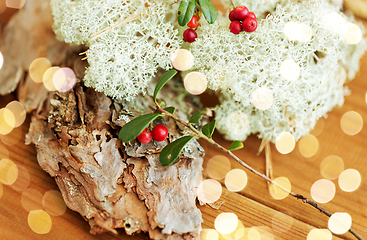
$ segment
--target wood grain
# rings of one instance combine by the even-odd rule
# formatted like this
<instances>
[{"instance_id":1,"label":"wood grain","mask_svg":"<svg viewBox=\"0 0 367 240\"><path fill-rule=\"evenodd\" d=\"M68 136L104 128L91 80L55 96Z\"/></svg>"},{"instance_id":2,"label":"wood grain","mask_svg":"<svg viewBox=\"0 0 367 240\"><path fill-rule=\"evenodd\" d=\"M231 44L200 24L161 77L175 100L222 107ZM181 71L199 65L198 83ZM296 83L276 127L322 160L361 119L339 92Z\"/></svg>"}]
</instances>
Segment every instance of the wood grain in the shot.
<instances>
[{"instance_id":1,"label":"wood grain","mask_svg":"<svg viewBox=\"0 0 367 240\"><path fill-rule=\"evenodd\" d=\"M362 185L354 192L350 193L344 192L339 188L336 180L332 181L336 184L336 195L331 202L321 205L332 212L348 212L353 218L353 228L366 239L367 237L367 166L366 162L367 150L367 126L363 128L361 132L354 136L349 136L342 132L340 125L340 119L345 112L353 110L358 112L367 123L367 107L366 103L367 83L367 55L362 59L360 73L348 86L352 91L352 95L346 97L344 107L333 109L324 121L325 126L321 134L317 136L320 144L320 149L316 157L310 161L302 157L297 148L291 153L287 155L280 155L272 145L274 177L285 176L291 181L293 191L304 195L310 198L310 189L313 183L322 178L320 171L320 162L329 155L338 155L344 160L345 168L353 168L358 170L362 176ZM200 207L204 219L203 228L214 228L214 219L222 212L232 212L237 215L245 227L266 226L274 233L276 239L306 239L310 230L314 228L327 228L328 218L314 209L290 197L283 200L275 200L269 195L266 182L248 172L248 183L245 189L238 193L232 193L224 188L221 200L226 201L218 211L206 205ZM52 229L48 234L38 235L29 228L27 221L28 212L22 207L21 201L22 191L16 191L11 186L3 185L3 194L0 198L0 239L89 239L148 239L147 234L139 234L132 236L127 236L122 229L117 236L108 233L96 236L89 234L89 227L87 223L78 213L68 210L62 216L52 217ZM7 157L13 161L19 166L24 166L31 175L29 188L35 188L43 194L50 190L58 190L55 181L38 166L34 147L24 145L24 136L28 129L29 119L20 127L15 129L8 137L8 141L15 140L20 133L21 138L17 143L11 146L2 144L9 152L9 157L5 151L0 152L0 159ZM250 136L245 143L245 148L234 152L241 158L260 172L265 172L265 157L263 152L259 157L256 153L261 141L255 136ZM281 221L272 220L277 213L284 214L284 219L293 220L291 228L283 232L278 230L283 226ZM206 151L205 164L212 157L223 153L203 142ZM4 107L9 102L14 99L13 95L0 97L0 107ZM215 133L214 137L222 145L229 147L230 143L224 140L219 134ZM213 97L209 95L204 95L201 100L209 105L213 103ZM353 239L350 232L332 239ZM239 164L231 160L231 168L240 168ZM22 181L25 177L20 175L18 181Z\"/></svg>"}]
</instances>

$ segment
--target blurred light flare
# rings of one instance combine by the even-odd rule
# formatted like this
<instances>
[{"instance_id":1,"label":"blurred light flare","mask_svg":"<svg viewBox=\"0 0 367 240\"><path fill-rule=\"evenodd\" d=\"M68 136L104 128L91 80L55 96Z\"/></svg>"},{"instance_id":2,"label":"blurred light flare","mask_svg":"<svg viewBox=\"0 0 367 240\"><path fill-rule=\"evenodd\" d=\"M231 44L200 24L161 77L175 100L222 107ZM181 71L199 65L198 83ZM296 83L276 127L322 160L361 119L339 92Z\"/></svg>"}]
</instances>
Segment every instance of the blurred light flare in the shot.
<instances>
[{"instance_id":1,"label":"blurred light flare","mask_svg":"<svg viewBox=\"0 0 367 240\"><path fill-rule=\"evenodd\" d=\"M345 133L352 136L358 134L361 130L363 126L363 120L360 114L354 111L349 111L344 114L341 119L340 124L343 131Z\"/></svg>"},{"instance_id":2,"label":"blurred light flare","mask_svg":"<svg viewBox=\"0 0 367 240\"><path fill-rule=\"evenodd\" d=\"M320 118L317 122L314 128L310 133L311 134L316 137L320 135L324 129L325 123L325 122L324 118Z\"/></svg>"},{"instance_id":3,"label":"blurred light flare","mask_svg":"<svg viewBox=\"0 0 367 240\"><path fill-rule=\"evenodd\" d=\"M197 72L191 72L185 76L184 81L184 86L187 91L191 94L195 95L199 95L206 91L207 85L207 81L206 77L203 73Z\"/></svg>"},{"instance_id":4,"label":"blurred light flare","mask_svg":"<svg viewBox=\"0 0 367 240\"><path fill-rule=\"evenodd\" d=\"M277 200L280 200L285 199L288 195L289 197L289 193L278 186L272 183L269 188L269 191L272 197ZM279 177L273 180L275 181L275 182L289 190L291 190L291 184L288 178L284 177Z\"/></svg>"},{"instance_id":5,"label":"blurred light flare","mask_svg":"<svg viewBox=\"0 0 367 240\"><path fill-rule=\"evenodd\" d=\"M224 234L229 234L235 231L238 225L239 220L238 219L237 215L233 213L223 212L217 216L214 222L215 228L219 233Z\"/></svg>"},{"instance_id":6,"label":"blurred light flare","mask_svg":"<svg viewBox=\"0 0 367 240\"><path fill-rule=\"evenodd\" d=\"M231 113L227 116L226 123L229 132L230 132L236 135L241 135L245 134L248 130L250 125L250 121L248 115L245 113L239 110Z\"/></svg>"},{"instance_id":7,"label":"blurred light flare","mask_svg":"<svg viewBox=\"0 0 367 240\"><path fill-rule=\"evenodd\" d=\"M274 232L281 233L289 231L291 228L293 224L294 218L289 215L285 213L281 212L277 212L273 215L272 220L272 228Z\"/></svg>"},{"instance_id":8,"label":"blurred light flare","mask_svg":"<svg viewBox=\"0 0 367 240\"><path fill-rule=\"evenodd\" d=\"M0 183L0 200L3 194L3 186L1 182Z\"/></svg>"},{"instance_id":9,"label":"blurred light flare","mask_svg":"<svg viewBox=\"0 0 367 240\"><path fill-rule=\"evenodd\" d=\"M51 190L47 192L46 192L43 198L42 202L43 206L47 213L53 216L58 216L63 215L66 211L67 207L62 196L60 192L55 190Z\"/></svg>"},{"instance_id":10,"label":"blurred light flare","mask_svg":"<svg viewBox=\"0 0 367 240\"><path fill-rule=\"evenodd\" d=\"M218 180L225 178L227 173L230 171L231 167L231 166L230 162L228 158L222 155L217 155L211 158L210 158L206 165L206 171L210 178L212 178Z\"/></svg>"},{"instance_id":11,"label":"blurred light flare","mask_svg":"<svg viewBox=\"0 0 367 240\"><path fill-rule=\"evenodd\" d=\"M2 54L0 51L0 70L2 68L4 61L4 59ZM0 14L1 12L1 4L0 6Z\"/></svg>"},{"instance_id":12,"label":"blurred light flare","mask_svg":"<svg viewBox=\"0 0 367 240\"><path fill-rule=\"evenodd\" d=\"M14 190L19 191L25 191L28 187L30 183L30 174L26 167L25 167L21 165L17 165L18 169L18 177L17 179L11 186Z\"/></svg>"},{"instance_id":13,"label":"blurred light flare","mask_svg":"<svg viewBox=\"0 0 367 240\"><path fill-rule=\"evenodd\" d=\"M327 229L313 229L308 233L307 238L307 240L332 240L332 233Z\"/></svg>"},{"instance_id":14,"label":"blurred light flare","mask_svg":"<svg viewBox=\"0 0 367 240\"><path fill-rule=\"evenodd\" d=\"M43 200L43 196L38 190L31 188L27 188L22 194L21 199L21 203L24 209L28 212L39 209L43 209L42 200Z\"/></svg>"},{"instance_id":15,"label":"blurred light flare","mask_svg":"<svg viewBox=\"0 0 367 240\"><path fill-rule=\"evenodd\" d=\"M200 234L200 240L217 240L219 239L219 235L217 231L213 229L202 229L201 233Z\"/></svg>"},{"instance_id":16,"label":"blurred light flare","mask_svg":"<svg viewBox=\"0 0 367 240\"><path fill-rule=\"evenodd\" d=\"M42 83L43 81L43 76L48 69L52 66L50 61L46 58L45 58L41 57L43 58L38 58L33 61L30 65L29 69L29 73L33 81L37 83Z\"/></svg>"},{"instance_id":17,"label":"blurred light flare","mask_svg":"<svg viewBox=\"0 0 367 240\"><path fill-rule=\"evenodd\" d=\"M43 77L43 83L47 90L50 91L56 91L57 89L54 84L53 79L53 78L55 74L60 68L61 67L52 67L48 69L47 69L44 74Z\"/></svg>"},{"instance_id":18,"label":"blurred light flare","mask_svg":"<svg viewBox=\"0 0 367 240\"><path fill-rule=\"evenodd\" d=\"M3 109L0 109L0 134L5 135L9 134L14 128L13 126L15 125L15 117L13 113L9 110L5 108L1 108Z\"/></svg>"},{"instance_id":19,"label":"blurred light flare","mask_svg":"<svg viewBox=\"0 0 367 240\"><path fill-rule=\"evenodd\" d=\"M11 126L15 128L21 126L24 122L26 118L26 110L23 104L18 101L13 101L9 103L8 103L5 108L9 110L13 113L15 119L14 120L14 126ZM9 123L8 121L9 126L12 122L10 123Z\"/></svg>"},{"instance_id":20,"label":"blurred light flare","mask_svg":"<svg viewBox=\"0 0 367 240\"><path fill-rule=\"evenodd\" d=\"M269 88L265 87L259 87L253 91L251 95L252 102L256 108L263 111L268 109L272 106L274 99L272 91Z\"/></svg>"},{"instance_id":21,"label":"blurred light flare","mask_svg":"<svg viewBox=\"0 0 367 240\"><path fill-rule=\"evenodd\" d=\"M27 0L6 0L6 6L9 8L20 9L25 5L26 1Z\"/></svg>"},{"instance_id":22,"label":"blurred light flare","mask_svg":"<svg viewBox=\"0 0 367 240\"><path fill-rule=\"evenodd\" d=\"M294 60L290 59L285 59L280 66L280 73L282 77L286 80L290 82L293 82L297 80L300 76L301 70L299 64L297 64Z\"/></svg>"},{"instance_id":23,"label":"blurred light flare","mask_svg":"<svg viewBox=\"0 0 367 240\"><path fill-rule=\"evenodd\" d=\"M37 209L38 210L33 210L29 212L28 219L28 224L32 231L38 234L46 234L50 232L52 227L52 222L51 218L49 214L43 210Z\"/></svg>"},{"instance_id":24,"label":"blurred light flare","mask_svg":"<svg viewBox=\"0 0 367 240\"><path fill-rule=\"evenodd\" d=\"M289 132L282 132L277 136L275 144L277 151L282 154L287 154L291 152L292 152L295 147L296 143L295 139L291 133Z\"/></svg>"},{"instance_id":25,"label":"blurred light flare","mask_svg":"<svg viewBox=\"0 0 367 240\"><path fill-rule=\"evenodd\" d=\"M177 49L177 50L173 52L170 58L171 63L174 68L180 71L185 71L189 70L193 66L195 59L191 52L185 49Z\"/></svg>"},{"instance_id":26,"label":"blurred light flare","mask_svg":"<svg viewBox=\"0 0 367 240\"><path fill-rule=\"evenodd\" d=\"M319 142L316 137L311 134L307 134L309 135L306 135L300 139L298 145L299 151L303 157L308 158L315 156L319 149Z\"/></svg>"},{"instance_id":27,"label":"blurred light flare","mask_svg":"<svg viewBox=\"0 0 367 240\"><path fill-rule=\"evenodd\" d=\"M337 179L344 169L344 164L343 159L338 156L334 155L327 156L329 157L324 158L320 164L320 169L321 175L325 178L330 180L334 180Z\"/></svg>"},{"instance_id":28,"label":"blurred light flare","mask_svg":"<svg viewBox=\"0 0 367 240\"><path fill-rule=\"evenodd\" d=\"M340 175L338 181L339 186L343 191L348 192L352 192L356 190L360 187L362 181L361 176L361 174L355 169L345 169Z\"/></svg>"},{"instance_id":29,"label":"blurred light flare","mask_svg":"<svg viewBox=\"0 0 367 240\"><path fill-rule=\"evenodd\" d=\"M350 228L352 224L352 220L351 216L347 213L341 212L337 212L333 214L332 214L329 219L328 222L328 227L330 231L336 234L343 234L347 232Z\"/></svg>"},{"instance_id":30,"label":"blurred light flare","mask_svg":"<svg viewBox=\"0 0 367 240\"><path fill-rule=\"evenodd\" d=\"M68 68L64 67L66 68L61 68L57 70L54 74L53 79L53 83L56 89L60 92L66 92L71 90L75 84L76 82L76 78L75 74L72 69Z\"/></svg>"},{"instance_id":31,"label":"blurred light flare","mask_svg":"<svg viewBox=\"0 0 367 240\"><path fill-rule=\"evenodd\" d=\"M334 198L336 191L336 189L334 183L329 180L325 179L320 179L313 184L311 188L311 195L314 200L319 203L326 203L330 201Z\"/></svg>"},{"instance_id":32,"label":"blurred light flare","mask_svg":"<svg viewBox=\"0 0 367 240\"><path fill-rule=\"evenodd\" d=\"M205 203L212 203L218 200L220 197L222 193L222 188L221 184L217 181L212 179L208 179L201 182L198 187L197 193L199 200Z\"/></svg>"},{"instance_id":33,"label":"blurred light flare","mask_svg":"<svg viewBox=\"0 0 367 240\"><path fill-rule=\"evenodd\" d=\"M7 185L11 185L17 180L18 176L18 168L17 166L12 160L8 159L4 159L0 160L0 182L3 184Z\"/></svg>"},{"instance_id":34,"label":"blurred light flare","mask_svg":"<svg viewBox=\"0 0 367 240\"><path fill-rule=\"evenodd\" d=\"M248 180L247 175L242 169L234 169L230 171L229 171L226 176L225 179L225 184L228 190L235 192L238 192L244 189L247 184Z\"/></svg>"}]
</instances>

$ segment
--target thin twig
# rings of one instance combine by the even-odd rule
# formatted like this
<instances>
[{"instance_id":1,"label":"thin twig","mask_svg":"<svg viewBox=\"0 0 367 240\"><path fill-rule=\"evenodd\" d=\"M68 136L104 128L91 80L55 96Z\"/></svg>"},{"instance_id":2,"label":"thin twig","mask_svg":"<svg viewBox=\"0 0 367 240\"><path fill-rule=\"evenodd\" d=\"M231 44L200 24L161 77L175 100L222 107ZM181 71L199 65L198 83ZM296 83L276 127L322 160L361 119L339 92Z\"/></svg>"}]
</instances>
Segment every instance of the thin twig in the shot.
<instances>
[{"instance_id":1,"label":"thin twig","mask_svg":"<svg viewBox=\"0 0 367 240\"><path fill-rule=\"evenodd\" d=\"M307 198L302 195L295 193L278 183L273 180L269 177L259 172L250 166L235 155L232 152L215 142L213 139L206 136L200 131L193 127L193 125L184 121L170 113L158 107L157 111L164 113L168 117L182 124L193 131L197 137L205 139L207 141L219 149L225 152L235 160L246 169L270 183L278 187L287 192L291 196L302 201L323 213L329 217L333 214L328 211L312 200ZM350 227L349 232L351 233L359 240L363 240L365 239L361 236Z\"/></svg>"},{"instance_id":2,"label":"thin twig","mask_svg":"<svg viewBox=\"0 0 367 240\"><path fill-rule=\"evenodd\" d=\"M269 138L265 137L263 138L257 153L256 155L259 156L264 149L267 143L268 143L268 139Z\"/></svg>"},{"instance_id":3,"label":"thin twig","mask_svg":"<svg viewBox=\"0 0 367 240\"><path fill-rule=\"evenodd\" d=\"M272 164L272 160L270 144L268 141L265 147L265 151L266 167L266 176L270 178L271 179L273 179L273 173ZM270 187L272 186L268 181L268 188L270 192Z\"/></svg>"},{"instance_id":4,"label":"thin twig","mask_svg":"<svg viewBox=\"0 0 367 240\"><path fill-rule=\"evenodd\" d=\"M233 8L236 8L235 3L234 5L233 0L231 0L231 2L233 6Z\"/></svg>"}]
</instances>

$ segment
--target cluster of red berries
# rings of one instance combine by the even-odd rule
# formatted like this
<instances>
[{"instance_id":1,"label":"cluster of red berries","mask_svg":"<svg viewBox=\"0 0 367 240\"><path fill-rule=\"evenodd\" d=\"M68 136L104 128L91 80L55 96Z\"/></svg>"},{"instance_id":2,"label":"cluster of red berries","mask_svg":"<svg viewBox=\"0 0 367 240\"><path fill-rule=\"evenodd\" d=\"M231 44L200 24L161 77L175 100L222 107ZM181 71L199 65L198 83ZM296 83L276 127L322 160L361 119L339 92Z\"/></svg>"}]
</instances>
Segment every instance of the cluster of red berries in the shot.
<instances>
[{"instance_id":1,"label":"cluster of red berries","mask_svg":"<svg viewBox=\"0 0 367 240\"><path fill-rule=\"evenodd\" d=\"M252 32L256 30L258 24L256 18L255 14L253 12L249 12L248 8L244 6L237 6L236 8L229 13L229 18L231 22L230 27L229 25L230 32L234 33L235 34L239 34L241 31Z\"/></svg>"},{"instance_id":2,"label":"cluster of red berries","mask_svg":"<svg viewBox=\"0 0 367 240\"><path fill-rule=\"evenodd\" d=\"M159 124L155 126L151 132L148 128L147 128L142 131L137 137L137 140L141 143L145 144L150 142L152 139L152 138L156 141L161 142L159 141L163 141L167 138L168 134L168 130L164 125L160 124Z\"/></svg>"},{"instance_id":3,"label":"cluster of red berries","mask_svg":"<svg viewBox=\"0 0 367 240\"><path fill-rule=\"evenodd\" d=\"M199 25L199 21L200 19L197 15L193 15L192 19L190 21L187 25L189 28L184 31L183 36L183 40L190 43L194 42L197 37L197 34L195 30Z\"/></svg>"}]
</instances>

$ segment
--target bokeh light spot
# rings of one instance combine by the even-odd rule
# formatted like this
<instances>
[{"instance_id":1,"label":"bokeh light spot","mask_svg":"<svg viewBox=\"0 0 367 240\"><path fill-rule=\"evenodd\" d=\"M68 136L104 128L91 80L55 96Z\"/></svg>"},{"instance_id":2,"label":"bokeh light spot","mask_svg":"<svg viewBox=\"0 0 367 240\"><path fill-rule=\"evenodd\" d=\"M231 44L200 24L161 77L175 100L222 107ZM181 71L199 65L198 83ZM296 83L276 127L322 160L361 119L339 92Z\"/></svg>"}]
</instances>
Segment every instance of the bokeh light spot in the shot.
<instances>
[{"instance_id":1,"label":"bokeh light spot","mask_svg":"<svg viewBox=\"0 0 367 240\"><path fill-rule=\"evenodd\" d=\"M222 189L221 184L217 181L212 179L208 179L201 182L198 187L198 196L199 200L205 203L212 203L218 200L220 197L222 193Z\"/></svg>"},{"instance_id":2,"label":"bokeh light spot","mask_svg":"<svg viewBox=\"0 0 367 240\"><path fill-rule=\"evenodd\" d=\"M244 134L248 131L250 124L249 118L247 114L239 110L237 111L231 112L227 117L226 121L226 125L228 129L229 132L231 132L231 134L239 135L243 135Z\"/></svg>"},{"instance_id":3,"label":"bokeh light spot","mask_svg":"<svg viewBox=\"0 0 367 240\"><path fill-rule=\"evenodd\" d=\"M276 185L272 183L270 186L269 191L271 195L274 199L281 200L287 197L289 194L288 192ZM291 190L291 184L288 178L284 177L279 177L273 180L275 181L275 182L289 190Z\"/></svg>"},{"instance_id":4,"label":"bokeh light spot","mask_svg":"<svg viewBox=\"0 0 367 240\"><path fill-rule=\"evenodd\" d=\"M26 110L23 104L18 101L13 101L8 104L7 103L6 109L10 110L13 114L15 118L14 126L11 127L18 127L24 123L26 116ZM9 123L8 123L9 125L11 124Z\"/></svg>"},{"instance_id":5,"label":"bokeh light spot","mask_svg":"<svg viewBox=\"0 0 367 240\"><path fill-rule=\"evenodd\" d=\"M29 68L29 73L34 82L38 83L42 83L43 81L43 76L46 71L51 67L51 62L46 58L36 58L31 64Z\"/></svg>"},{"instance_id":6,"label":"bokeh light spot","mask_svg":"<svg viewBox=\"0 0 367 240\"><path fill-rule=\"evenodd\" d=\"M10 185L14 183L17 180L18 176L18 168L16 164L12 161L8 159L2 159L0 162L0 182L6 185Z\"/></svg>"},{"instance_id":7,"label":"bokeh light spot","mask_svg":"<svg viewBox=\"0 0 367 240\"><path fill-rule=\"evenodd\" d=\"M261 235L258 229L258 227L252 227L248 232L248 239L251 240L261 240Z\"/></svg>"},{"instance_id":8,"label":"bokeh light spot","mask_svg":"<svg viewBox=\"0 0 367 240\"><path fill-rule=\"evenodd\" d=\"M187 74L184 79L184 86L187 91L191 94L195 95L199 95L203 93L206 90L207 86L207 81L206 77L203 73L197 72L192 72L188 74Z\"/></svg>"},{"instance_id":9,"label":"bokeh light spot","mask_svg":"<svg viewBox=\"0 0 367 240\"><path fill-rule=\"evenodd\" d=\"M8 133L10 134L4 135L0 134L0 139L4 144L9 146L13 146L19 142L21 140L23 131L22 132L22 128L18 128Z\"/></svg>"},{"instance_id":10,"label":"bokeh light spot","mask_svg":"<svg viewBox=\"0 0 367 240\"><path fill-rule=\"evenodd\" d=\"M265 87L259 87L253 91L251 95L251 98L252 102L256 108L263 111L268 109L272 106L274 99L272 91L269 88Z\"/></svg>"},{"instance_id":11,"label":"bokeh light spot","mask_svg":"<svg viewBox=\"0 0 367 240\"><path fill-rule=\"evenodd\" d=\"M218 180L225 178L226 174L229 172L231 167L230 162L228 158L222 155L217 155L211 158L210 158L206 165L206 170L210 178L212 178Z\"/></svg>"},{"instance_id":12,"label":"bokeh light spot","mask_svg":"<svg viewBox=\"0 0 367 240\"><path fill-rule=\"evenodd\" d=\"M285 24L283 31L286 37L289 41L294 41L298 40L298 39L301 34L301 28L300 24L296 22L290 21Z\"/></svg>"},{"instance_id":13,"label":"bokeh light spot","mask_svg":"<svg viewBox=\"0 0 367 240\"><path fill-rule=\"evenodd\" d=\"M2 54L0 51L0 70L2 68L4 61L4 59ZM1 12L1 6L0 7L0 14ZM1 2L0 4L1 5Z\"/></svg>"},{"instance_id":14,"label":"bokeh light spot","mask_svg":"<svg viewBox=\"0 0 367 240\"><path fill-rule=\"evenodd\" d=\"M0 143L0 159L7 158L9 158L9 153L8 149L4 145Z\"/></svg>"},{"instance_id":15,"label":"bokeh light spot","mask_svg":"<svg viewBox=\"0 0 367 240\"><path fill-rule=\"evenodd\" d=\"M316 137L320 135L324 129L325 123L325 122L324 118L320 118L317 122L314 128L310 133L311 134L315 136Z\"/></svg>"},{"instance_id":16,"label":"bokeh light spot","mask_svg":"<svg viewBox=\"0 0 367 240\"><path fill-rule=\"evenodd\" d=\"M352 192L358 189L361 183L361 177L360 172L354 169L345 169L340 175L338 181L339 186L343 191L348 192Z\"/></svg>"},{"instance_id":17,"label":"bokeh light spot","mask_svg":"<svg viewBox=\"0 0 367 240\"><path fill-rule=\"evenodd\" d=\"M296 143L295 139L291 133L289 132L282 132L277 136L275 145L277 150L282 154L287 154L293 151L294 148Z\"/></svg>"},{"instance_id":18,"label":"bokeh light spot","mask_svg":"<svg viewBox=\"0 0 367 240\"><path fill-rule=\"evenodd\" d=\"M352 220L351 216L347 213L339 212L337 212L333 214L332 215L329 219L328 223L328 227L330 231L336 234L343 234L347 232L350 228L352 224Z\"/></svg>"},{"instance_id":19,"label":"bokeh light spot","mask_svg":"<svg viewBox=\"0 0 367 240\"><path fill-rule=\"evenodd\" d=\"M316 137L310 134L309 134L307 135L306 135L300 139L298 147L300 152L303 157L308 158L312 157L318 152L319 146L319 142Z\"/></svg>"},{"instance_id":20,"label":"bokeh light spot","mask_svg":"<svg viewBox=\"0 0 367 240\"><path fill-rule=\"evenodd\" d=\"M46 212L53 216L59 216L65 213L67 207L64 201L60 192L55 190L51 190L47 192L46 192L43 198L43 201L42 201L44 209L46 210Z\"/></svg>"},{"instance_id":21,"label":"bokeh light spot","mask_svg":"<svg viewBox=\"0 0 367 240\"><path fill-rule=\"evenodd\" d=\"M340 124L343 131L345 133L348 135L354 135L358 134L361 130L363 126L363 120L360 114L354 111L349 111L344 114L341 119Z\"/></svg>"},{"instance_id":22,"label":"bokeh light spot","mask_svg":"<svg viewBox=\"0 0 367 240\"><path fill-rule=\"evenodd\" d=\"M53 83L56 89L60 92L66 92L72 89L74 85L76 82L76 78L75 74L72 69L68 68L59 68L54 74L53 79Z\"/></svg>"},{"instance_id":23,"label":"bokeh light spot","mask_svg":"<svg viewBox=\"0 0 367 240\"><path fill-rule=\"evenodd\" d=\"M247 174L241 169L234 169L227 173L227 174L225 178L225 184L228 190L235 192L242 191L240 190L244 189L247 184L248 178L247 179Z\"/></svg>"},{"instance_id":24,"label":"bokeh light spot","mask_svg":"<svg viewBox=\"0 0 367 240\"><path fill-rule=\"evenodd\" d=\"M3 185L1 183L0 181L0 200L3 194Z\"/></svg>"},{"instance_id":25,"label":"bokeh light spot","mask_svg":"<svg viewBox=\"0 0 367 240\"><path fill-rule=\"evenodd\" d=\"M321 174L324 178L332 180L337 179L341 173L344 169L344 163L342 159L338 156L334 155L330 155L322 160L320 167Z\"/></svg>"},{"instance_id":26,"label":"bokeh light spot","mask_svg":"<svg viewBox=\"0 0 367 240\"><path fill-rule=\"evenodd\" d=\"M216 217L214 224L217 231L222 234L229 234L236 230L239 221L237 215L233 213L223 212Z\"/></svg>"},{"instance_id":27,"label":"bokeh light spot","mask_svg":"<svg viewBox=\"0 0 367 240\"><path fill-rule=\"evenodd\" d=\"M5 108L1 108L3 109L0 109L0 134L5 135L9 134L14 128L13 126L15 125L15 118L13 113L9 110Z\"/></svg>"},{"instance_id":28,"label":"bokeh light spot","mask_svg":"<svg viewBox=\"0 0 367 240\"><path fill-rule=\"evenodd\" d=\"M352 23L347 23L343 25L342 26L342 36L341 36L343 40L346 44L351 44L349 45L358 44L361 40L363 35L361 30L356 24Z\"/></svg>"},{"instance_id":29,"label":"bokeh light spot","mask_svg":"<svg viewBox=\"0 0 367 240\"><path fill-rule=\"evenodd\" d=\"M48 69L47 69L43 76L43 83L47 90L50 91L55 91L57 90L53 82L53 80L55 73L61 68L59 67L52 67Z\"/></svg>"},{"instance_id":30,"label":"bokeh light spot","mask_svg":"<svg viewBox=\"0 0 367 240\"><path fill-rule=\"evenodd\" d=\"M33 231L38 234L45 234L49 233L52 227L52 222L51 218L49 214L43 210L41 210L37 209L39 210L34 210L30 212L29 211L28 220L28 224L29 226L32 230Z\"/></svg>"},{"instance_id":31,"label":"bokeh light spot","mask_svg":"<svg viewBox=\"0 0 367 240\"><path fill-rule=\"evenodd\" d=\"M301 33L299 37L298 38L299 41L302 42L309 42L312 38L313 35L312 28L308 25L304 23L300 23Z\"/></svg>"},{"instance_id":32,"label":"bokeh light spot","mask_svg":"<svg viewBox=\"0 0 367 240\"><path fill-rule=\"evenodd\" d=\"M300 74L300 67L294 60L290 59L287 59L283 61L280 67L280 73L282 77L286 80L291 82L295 81L299 78Z\"/></svg>"},{"instance_id":33,"label":"bokeh light spot","mask_svg":"<svg viewBox=\"0 0 367 240\"><path fill-rule=\"evenodd\" d=\"M335 187L334 183L329 180L325 179L320 179L313 184L311 188L311 195L314 200L319 203L326 203L330 201L334 198L336 190Z\"/></svg>"},{"instance_id":34,"label":"bokeh light spot","mask_svg":"<svg viewBox=\"0 0 367 240\"><path fill-rule=\"evenodd\" d=\"M32 188L28 188L28 189L24 191L21 197L21 203L24 209L29 212L33 210L41 209L43 208L42 203L43 195L37 190Z\"/></svg>"},{"instance_id":35,"label":"bokeh light spot","mask_svg":"<svg viewBox=\"0 0 367 240\"><path fill-rule=\"evenodd\" d=\"M217 240L219 239L219 235L217 231L213 229L203 229L200 234L200 240Z\"/></svg>"},{"instance_id":36,"label":"bokeh light spot","mask_svg":"<svg viewBox=\"0 0 367 240\"><path fill-rule=\"evenodd\" d=\"M30 183L30 174L26 167L25 167L21 165L17 165L18 169L18 177L17 179L11 186L14 190L19 191L25 191L28 187Z\"/></svg>"},{"instance_id":37,"label":"bokeh light spot","mask_svg":"<svg viewBox=\"0 0 367 240\"><path fill-rule=\"evenodd\" d=\"M9 8L13 8L18 9L22 8L25 5L26 1L27 0L6 0L6 6Z\"/></svg>"},{"instance_id":38,"label":"bokeh light spot","mask_svg":"<svg viewBox=\"0 0 367 240\"><path fill-rule=\"evenodd\" d=\"M191 52L185 49L178 49L174 52L173 52L170 58L172 65L174 68L180 71L186 71L190 69L193 66L194 62L194 57Z\"/></svg>"},{"instance_id":39,"label":"bokeh light spot","mask_svg":"<svg viewBox=\"0 0 367 240\"><path fill-rule=\"evenodd\" d=\"M272 222L272 228L274 232L281 233L286 232L292 227L293 223L293 217L281 212L277 212L273 215Z\"/></svg>"},{"instance_id":40,"label":"bokeh light spot","mask_svg":"<svg viewBox=\"0 0 367 240\"><path fill-rule=\"evenodd\" d=\"M307 238L307 240L332 240L332 233L327 229L313 229L308 233Z\"/></svg>"}]
</instances>

